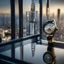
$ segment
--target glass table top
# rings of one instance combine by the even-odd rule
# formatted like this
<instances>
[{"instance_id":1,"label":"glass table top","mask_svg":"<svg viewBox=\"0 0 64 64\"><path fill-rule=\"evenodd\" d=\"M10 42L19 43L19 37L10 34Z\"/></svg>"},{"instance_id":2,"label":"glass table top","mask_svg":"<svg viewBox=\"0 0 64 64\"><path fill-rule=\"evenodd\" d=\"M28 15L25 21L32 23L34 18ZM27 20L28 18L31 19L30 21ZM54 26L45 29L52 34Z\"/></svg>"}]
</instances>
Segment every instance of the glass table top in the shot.
<instances>
[{"instance_id":1,"label":"glass table top","mask_svg":"<svg viewBox=\"0 0 64 64\"><path fill-rule=\"evenodd\" d=\"M31 45L32 46L31 42L33 42L31 40L27 40L25 41L16 43L15 46L15 58L19 60L22 60L21 58L22 50L22 45L21 47L20 43L24 43L23 46L23 59L24 61L34 64L46 64L43 60L43 55L46 51L47 53L47 46L43 45L35 44L35 47L34 56L32 55L32 51L31 47L32 49ZM64 64L64 49L54 48L56 59L56 64ZM0 48L0 54L10 57L11 57L11 45L7 45L9 46L1 47ZM45 43L47 42L45 41L44 41ZM25 44L26 43L28 44Z\"/></svg>"}]
</instances>

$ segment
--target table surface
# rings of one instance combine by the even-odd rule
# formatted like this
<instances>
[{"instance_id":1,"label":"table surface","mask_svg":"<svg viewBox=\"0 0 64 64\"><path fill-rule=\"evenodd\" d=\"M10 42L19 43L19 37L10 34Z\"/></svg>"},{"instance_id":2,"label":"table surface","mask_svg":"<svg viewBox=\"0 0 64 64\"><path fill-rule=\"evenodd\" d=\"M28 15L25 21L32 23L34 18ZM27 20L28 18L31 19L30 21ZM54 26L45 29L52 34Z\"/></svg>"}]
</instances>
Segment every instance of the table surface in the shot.
<instances>
[{"instance_id":1,"label":"table surface","mask_svg":"<svg viewBox=\"0 0 64 64\"><path fill-rule=\"evenodd\" d=\"M43 45L36 44L35 47L35 52L34 56L32 56L31 45L31 40L27 40L25 41L24 42L24 43L28 43L29 41L29 44L23 45L23 60L30 63L35 64L47 64L45 63L44 63L43 59L43 55L47 50L47 46ZM54 48L55 53L56 57L56 64L64 64L64 49L56 48ZM1 46L0 50L0 54L10 57L11 57L11 45L9 45L2 48ZM16 46L15 50L15 58L19 60L21 60L21 49L22 45L21 47L20 42L14 45ZM48 42L44 41L42 41L46 43ZM22 42L21 41L21 43L22 43Z\"/></svg>"}]
</instances>

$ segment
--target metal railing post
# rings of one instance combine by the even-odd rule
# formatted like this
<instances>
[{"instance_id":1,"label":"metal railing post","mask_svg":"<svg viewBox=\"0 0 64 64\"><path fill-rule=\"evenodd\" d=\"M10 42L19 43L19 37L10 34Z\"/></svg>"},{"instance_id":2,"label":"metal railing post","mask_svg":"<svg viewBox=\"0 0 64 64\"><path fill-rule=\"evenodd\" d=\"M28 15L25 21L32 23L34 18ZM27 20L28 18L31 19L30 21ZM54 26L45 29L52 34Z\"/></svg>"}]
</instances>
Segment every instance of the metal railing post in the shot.
<instances>
[{"instance_id":1,"label":"metal railing post","mask_svg":"<svg viewBox=\"0 0 64 64\"><path fill-rule=\"evenodd\" d=\"M40 41L41 41L42 37L42 0L39 0L40 8ZM40 42L40 43L41 43L41 42Z\"/></svg>"},{"instance_id":2,"label":"metal railing post","mask_svg":"<svg viewBox=\"0 0 64 64\"><path fill-rule=\"evenodd\" d=\"M23 37L23 0L18 0L19 6L19 38L22 37Z\"/></svg>"},{"instance_id":3,"label":"metal railing post","mask_svg":"<svg viewBox=\"0 0 64 64\"><path fill-rule=\"evenodd\" d=\"M10 0L11 10L11 40L14 39L15 39L15 0ZM13 43L11 46L11 54L12 58L15 58L15 47Z\"/></svg>"},{"instance_id":4,"label":"metal railing post","mask_svg":"<svg viewBox=\"0 0 64 64\"><path fill-rule=\"evenodd\" d=\"M23 0L18 0L19 6L19 38L22 38L23 36ZM23 60L23 42L20 42L20 45L22 44L22 46L20 46L20 54L20 59Z\"/></svg>"}]
</instances>

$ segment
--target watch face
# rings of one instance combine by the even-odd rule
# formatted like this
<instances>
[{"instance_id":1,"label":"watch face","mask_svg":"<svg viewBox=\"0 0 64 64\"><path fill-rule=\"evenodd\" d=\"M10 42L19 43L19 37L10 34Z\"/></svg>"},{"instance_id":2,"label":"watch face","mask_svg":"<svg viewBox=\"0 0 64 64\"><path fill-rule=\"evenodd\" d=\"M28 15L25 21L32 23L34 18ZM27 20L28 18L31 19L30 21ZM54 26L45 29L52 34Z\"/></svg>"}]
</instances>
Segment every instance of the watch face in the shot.
<instances>
[{"instance_id":1,"label":"watch face","mask_svg":"<svg viewBox=\"0 0 64 64\"><path fill-rule=\"evenodd\" d=\"M44 29L47 34L51 34L53 31L54 33L55 27L56 26L52 23L49 23L45 25Z\"/></svg>"}]
</instances>

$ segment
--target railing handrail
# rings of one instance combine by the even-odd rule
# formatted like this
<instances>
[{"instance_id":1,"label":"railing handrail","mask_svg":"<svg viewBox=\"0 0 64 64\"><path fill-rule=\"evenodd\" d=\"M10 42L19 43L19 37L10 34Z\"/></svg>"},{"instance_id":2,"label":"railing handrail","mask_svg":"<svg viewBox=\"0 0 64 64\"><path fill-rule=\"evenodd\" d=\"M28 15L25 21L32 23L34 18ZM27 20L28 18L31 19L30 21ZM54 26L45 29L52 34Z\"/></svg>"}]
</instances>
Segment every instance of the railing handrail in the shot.
<instances>
[{"instance_id":1,"label":"railing handrail","mask_svg":"<svg viewBox=\"0 0 64 64\"><path fill-rule=\"evenodd\" d=\"M60 41L53 41L55 42L51 43L51 46L55 48L57 48L64 49L64 42ZM43 40L42 45L48 46L48 44L47 40ZM45 41L45 42L44 43L44 41Z\"/></svg>"},{"instance_id":2,"label":"railing handrail","mask_svg":"<svg viewBox=\"0 0 64 64\"><path fill-rule=\"evenodd\" d=\"M39 34L34 34L36 35L27 36L22 38L16 39L6 42L0 43L0 47L1 47L13 44L17 43L21 41L22 43L22 41L30 39L35 38L41 35Z\"/></svg>"}]
</instances>

